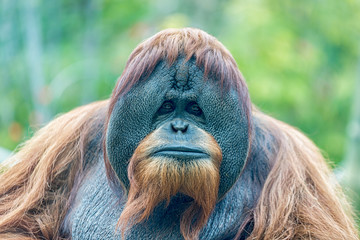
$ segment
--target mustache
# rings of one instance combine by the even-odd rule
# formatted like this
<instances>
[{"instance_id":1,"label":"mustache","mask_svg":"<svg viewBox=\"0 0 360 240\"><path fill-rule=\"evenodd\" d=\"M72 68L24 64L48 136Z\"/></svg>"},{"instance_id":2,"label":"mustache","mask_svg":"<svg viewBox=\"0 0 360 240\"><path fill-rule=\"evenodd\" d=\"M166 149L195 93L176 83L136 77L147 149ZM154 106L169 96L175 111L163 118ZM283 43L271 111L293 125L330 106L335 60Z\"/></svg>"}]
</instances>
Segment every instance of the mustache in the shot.
<instances>
[{"instance_id":1,"label":"mustache","mask_svg":"<svg viewBox=\"0 0 360 240\"><path fill-rule=\"evenodd\" d=\"M164 206L168 206L172 197L179 193L185 194L193 199L188 208L183 212L180 222L180 230L185 239L196 239L201 229L206 223L210 215L216 204L220 178L219 173L219 169L222 158L221 149L215 140L210 136L203 143L209 153L208 157L187 161L179 161L175 159L164 156L158 156L151 154L160 141L156 141L156 134L151 134L140 143L129 162L128 173L130 184L127 201L118 222L122 235L134 225L148 219L156 206L163 201L167 202Z\"/></svg>"}]
</instances>

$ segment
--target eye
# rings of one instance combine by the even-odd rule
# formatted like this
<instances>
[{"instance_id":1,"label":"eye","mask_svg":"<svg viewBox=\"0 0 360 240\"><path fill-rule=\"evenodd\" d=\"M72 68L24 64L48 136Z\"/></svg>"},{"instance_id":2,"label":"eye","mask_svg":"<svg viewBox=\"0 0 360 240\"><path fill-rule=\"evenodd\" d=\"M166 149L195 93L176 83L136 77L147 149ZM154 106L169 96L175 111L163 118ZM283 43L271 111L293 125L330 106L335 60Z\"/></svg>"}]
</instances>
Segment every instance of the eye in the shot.
<instances>
[{"instance_id":1,"label":"eye","mask_svg":"<svg viewBox=\"0 0 360 240\"><path fill-rule=\"evenodd\" d=\"M198 104L196 103L192 103L187 107L187 111L192 114L196 116L198 116L202 115L202 111Z\"/></svg>"},{"instance_id":2,"label":"eye","mask_svg":"<svg viewBox=\"0 0 360 240\"><path fill-rule=\"evenodd\" d=\"M174 104L170 101L165 101L160 108L159 111L160 114L164 114L172 112L175 108Z\"/></svg>"}]
</instances>

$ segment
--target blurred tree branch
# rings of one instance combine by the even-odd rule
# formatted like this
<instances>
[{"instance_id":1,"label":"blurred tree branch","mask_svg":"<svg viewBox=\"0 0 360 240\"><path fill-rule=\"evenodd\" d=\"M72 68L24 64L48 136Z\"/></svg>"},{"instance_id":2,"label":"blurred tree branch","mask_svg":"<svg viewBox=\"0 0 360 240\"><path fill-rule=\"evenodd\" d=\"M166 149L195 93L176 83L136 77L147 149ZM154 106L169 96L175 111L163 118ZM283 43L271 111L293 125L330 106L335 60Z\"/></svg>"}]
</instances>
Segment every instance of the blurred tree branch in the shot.
<instances>
[{"instance_id":1,"label":"blurred tree branch","mask_svg":"<svg viewBox=\"0 0 360 240\"><path fill-rule=\"evenodd\" d=\"M85 13L85 30L83 43L83 47L84 55L88 62L89 67L84 71L83 85L82 96L82 101L84 104L96 100L96 83L99 77L99 72L98 53L100 38L101 35L98 26L95 24L100 21L101 16L102 12L102 1L87 1L84 9Z\"/></svg>"},{"instance_id":2,"label":"blurred tree branch","mask_svg":"<svg viewBox=\"0 0 360 240\"><path fill-rule=\"evenodd\" d=\"M34 106L34 110L35 124L42 124L50 119L50 114L48 108L41 102L42 94L44 94L45 86L45 79L43 70L42 51L42 34L41 36L42 29L41 22L39 18L40 11L39 10L39 0L29 0L24 2L25 3L23 9L24 15L25 29L27 61L29 72L30 84L32 97L32 101Z\"/></svg>"},{"instance_id":3,"label":"blurred tree branch","mask_svg":"<svg viewBox=\"0 0 360 240\"><path fill-rule=\"evenodd\" d=\"M355 81L355 85L353 102L352 115L348 127L348 139L347 150L345 154L345 158L343 162L342 185L350 189L350 195L354 202L354 206L356 207L358 212L360 212L360 56L359 58L357 69L357 76Z\"/></svg>"}]
</instances>

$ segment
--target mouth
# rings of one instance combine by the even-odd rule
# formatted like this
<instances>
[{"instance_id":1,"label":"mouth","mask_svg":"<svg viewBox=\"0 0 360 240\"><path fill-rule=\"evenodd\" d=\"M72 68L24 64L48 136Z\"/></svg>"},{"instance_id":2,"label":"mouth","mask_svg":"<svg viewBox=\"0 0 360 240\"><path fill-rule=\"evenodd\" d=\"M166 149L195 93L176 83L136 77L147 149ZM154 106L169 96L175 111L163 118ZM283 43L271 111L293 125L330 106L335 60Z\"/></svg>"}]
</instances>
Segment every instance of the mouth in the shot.
<instances>
[{"instance_id":1,"label":"mouth","mask_svg":"<svg viewBox=\"0 0 360 240\"><path fill-rule=\"evenodd\" d=\"M154 151L153 156L162 156L169 157L181 160L187 160L205 158L209 158L209 155L200 148L181 145L172 145L170 146L164 146Z\"/></svg>"}]
</instances>

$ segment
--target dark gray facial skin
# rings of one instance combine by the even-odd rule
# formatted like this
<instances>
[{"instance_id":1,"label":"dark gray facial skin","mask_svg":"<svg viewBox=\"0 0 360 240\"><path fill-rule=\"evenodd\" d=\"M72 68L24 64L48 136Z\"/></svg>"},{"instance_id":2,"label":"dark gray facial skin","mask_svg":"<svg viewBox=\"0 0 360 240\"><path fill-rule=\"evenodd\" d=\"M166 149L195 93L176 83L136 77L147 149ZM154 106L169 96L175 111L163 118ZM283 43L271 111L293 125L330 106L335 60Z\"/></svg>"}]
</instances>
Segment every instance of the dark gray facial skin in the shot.
<instances>
[{"instance_id":1,"label":"dark gray facial skin","mask_svg":"<svg viewBox=\"0 0 360 240\"><path fill-rule=\"evenodd\" d=\"M219 200L230 189L238 178L245 164L249 146L248 121L241 107L241 103L236 91L231 88L227 91L221 89L216 79L205 80L203 71L196 66L193 58L186 62L181 57L169 68L166 62L160 62L148 79L141 81L136 85L116 103L111 115L106 135L106 148L109 160L116 174L128 190L129 182L127 175L127 168L128 162L139 143L143 139L154 130L167 124L174 126L180 131L185 125L189 130L189 134L183 137L194 138L196 134L194 131L190 134L190 129L201 128L213 136L222 150L223 158L220 168L220 183L218 196ZM172 133L170 129L168 138L173 139Z\"/></svg>"},{"instance_id":2,"label":"dark gray facial skin","mask_svg":"<svg viewBox=\"0 0 360 240\"><path fill-rule=\"evenodd\" d=\"M259 131L257 119L251 116L253 122L252 145L245 169L244 167L248 152L248 123L235 90L224 91L218 85L216 79L204 80L202 71L191 60L182 67L183 62L181 58L169 69L165 62L160 63L149 78L142 81L132 88L130 92L118 100L112 113L107 132L106 147L110 162L117 175L128 189L129 181L127 177L127 168L128 162L140 141L156 129L163 128L168 130L161 133L168 142L175 142L171 125L181 130L187 123L189 128L186 136L182 136L183 140L187 138L193 141L196 136L196 132L192 133L191 129L201 129L211 134L220 146L223 154L223 158L220 168L220 183L218 201L206 224L200 232L199 239L234 239L245 219L249 219L250 210L254 208L270 167L268 158L262 146L270 146L271 139L266 133ZM126 202L126 193L121 192L123 199L119 197L110 187L105 171L102 155L91 154L94 163L89 167L63 224L62 231L75 239L121 239L120 233L116 231L116 225ZM168 240L183 239L180 230L180 216L189 205L189 197L176 195L166 208L162 202L157 206L147 220L133 226L127 234L126 239L134 240L141 239L164 239ZM252 230L252 225L249 221L239 239L245 239ZM174 107L171 111L165 111L162 107L167 101L171 101ZM195 114L191 111L198 108L188 108L195 103L201 110L201 114ZM101 150L101 140L97 146Z\"/></svg>"}]
</instances>

